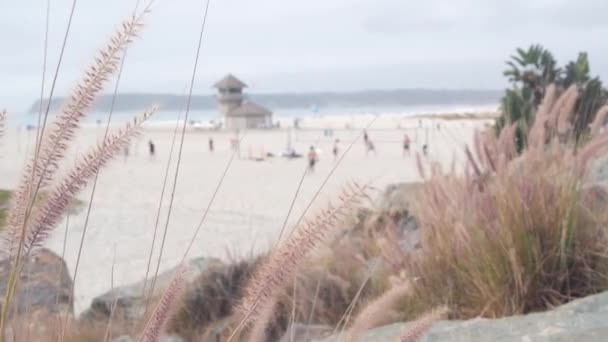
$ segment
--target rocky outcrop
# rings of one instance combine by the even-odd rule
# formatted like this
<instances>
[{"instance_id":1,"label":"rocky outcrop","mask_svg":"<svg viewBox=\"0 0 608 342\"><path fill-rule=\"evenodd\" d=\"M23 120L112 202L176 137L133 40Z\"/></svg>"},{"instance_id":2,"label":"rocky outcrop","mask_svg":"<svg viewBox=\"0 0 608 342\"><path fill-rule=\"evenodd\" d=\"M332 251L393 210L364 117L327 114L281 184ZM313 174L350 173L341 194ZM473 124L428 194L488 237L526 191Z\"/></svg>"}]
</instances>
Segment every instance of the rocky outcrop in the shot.
<instances>
[{"instance_id":1,"label":"rocky outcrop","mask_svg":"<svg viewBox=\"0 0 608 342\"><path fill-rule=\"evenodd\" d=\"M25 264L21 273L17 292L12 301L13 305L12 314L23 315L28 309L30 313L43 312L54 314L69 312L69 314L73 314L72 280L66 265L63 259L47 249L42 248L35 251L34 255L30 256ZM4 294L6 290L11 265L7 259L0 262L0 293Z\"/></svg>"},{"instance_id":2,"label":"rocky outcrop","mask_svg":"<svg viewBox=\"0 0 608 342\"><path fill-rule=\"evenodd\" d=\"M419 342L433 342L437 341L460 342L470 341L519 342L579 341L598 342L606 341L608 336L608 292L599 294L576 300L550 311L509 317L498 319L476 319L465 321L442 321L437 323L421 338ZM364 342L381 341L395 341L401 332L408 329L412 323L395 324L371 330L359 340ZM338 337L334 336L329 338L316 341L331 342L338 341Z\"/></svg>"},{"instance_id":3,"label":"rocky outcrop","mask_svg":"<svg viewBox=\"0 0 608 342\"><path fill-rule=\"evenodd\" d=\"M81 315L81 319L87 320L98 321L108 320L113 307L115 304L114 317L124 321L138 322L142 320L145 308L145 302L146 298L143 296L144 284L144 280L130 285L118 287L98 297L94 298L90 307ZM191 282L204 272L208 270L211 266L221 264L218 259L201 257L189 261L189 269L187 283ZM176 269L172 269L157 275L154 291L150 298L152 302L159 298L170 283ZM146 287L146 292L148 292L151 286L151 280L148 280Z\"/></svg>"},{"instance_id":4,"label":"rocky outcrop","mask_svg":"<svg viewBox=\"0 0 608 342\"><path fill-rule=\"evenodd\" d=\"M387 186L378 201L381 210L390 211L398 210L399 211L408 210L411 206L412 201L414 201L423 183L397 183L395 184L391 184Z\"/></svg>"}]
</instances>

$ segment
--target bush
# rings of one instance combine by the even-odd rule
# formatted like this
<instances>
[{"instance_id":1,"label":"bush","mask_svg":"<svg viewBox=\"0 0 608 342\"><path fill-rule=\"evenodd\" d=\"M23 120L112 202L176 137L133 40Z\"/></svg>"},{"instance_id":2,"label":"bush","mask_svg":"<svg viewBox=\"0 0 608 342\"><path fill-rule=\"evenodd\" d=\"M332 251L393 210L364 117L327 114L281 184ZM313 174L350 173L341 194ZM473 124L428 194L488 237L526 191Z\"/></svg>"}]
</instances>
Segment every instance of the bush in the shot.
<instances>
[{"instance_id":1,"label":"bush","mask_svg":"<svg viewBox=\"0 0 608 342\"><path fill-rule=\"evenodd\" d=\"M586 183L587 167L591 159L605 149L608 133L591 136L586 146L576 151L574 141L558 142L556 124L572 111L572 103L559 98L556 103L548 95L536 116L527 139L530 143L520 156L516 156L514 142L515 124L504 130L497 140L492 133L478 136L475 156L467 149L469 165L464 175L453 172L445 174L434 165L415 210L422 228L422 251L408 260L406 271L412 281L412 292L406 301L405 311L413 315L446 303L455 318L469 318L477 316L498 317L548 309L573 299L608 289L608 216L604 209L608 201L608 195L602 188Z\"/></svg>"}]
</instances>

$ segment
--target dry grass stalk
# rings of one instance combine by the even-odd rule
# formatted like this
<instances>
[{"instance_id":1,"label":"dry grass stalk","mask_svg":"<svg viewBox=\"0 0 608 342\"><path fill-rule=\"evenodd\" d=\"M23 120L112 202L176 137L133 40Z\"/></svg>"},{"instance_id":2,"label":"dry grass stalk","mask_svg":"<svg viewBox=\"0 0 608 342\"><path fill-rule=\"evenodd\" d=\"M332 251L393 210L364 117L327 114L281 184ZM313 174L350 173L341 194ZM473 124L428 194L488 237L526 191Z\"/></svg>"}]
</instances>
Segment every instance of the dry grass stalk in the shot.
<instances>
[{"instance_id":1,"label":"dry grass stalk","mask_svg":"<svg viewBox=\"0 0 608 342\"><path fill-rule=\"evenodd\" d=\"M405 283L396 286L387 291L378 298L367 305L357 316L351 328L347 331L343 341L346 342L355 342L363 332L386 323L390 320L390 314L400 299L409 294L410 288L409 283Z\"/></svg>"},{"instance_id":2,"label":"dry grass stalk","mask_svg":"<svg viewBox=\"0 0 608 342\"><path fill-rule=\"evenodd\" d=\"M556 118L557 122L557 133L563 136L569 133L572 128L571 119L574 112L579 93L577 85L571 85L562 96L565 98L563 105L557 108Z\"/></svg>"},{"instance_id":3,"label":"dry grass stalk","mask_svg":"<svg viewBox=\"0 0 608 342\"><path fill-rule=\"evenodd\" d=\"M259 317L253 325L251 331L249 335L248 341L253 342L265 342L267 338L267 323L271 321L273 316L275 313L276 300L277 299L273 298L271 303L265 305L264 309L260 313ZM293 307L295 311L295 304Z\"/></svg>"},{"instance_id":4,"label":"dry grass stalk","mask_svg":"<svg viewBox=\"0 0 608 342\"><path fill-rule=\"evenodd\" d=\"M162 297L156 307L151 317L148 321L144 329L140 338L140 342L154 342L158 341L165 325L174 305L183 292L185 285L185 279L187 272L187 268L185 265L181 265L174 276L169 286L165 291Z\"/></svg>"},{"instance_id":5,"label":"dry grass stalk","mask_svg":"<svg viewBox=\"0 0 608 342\"><path fill-rule=\"evenodd\" d=\"M608 105L605 105L599 110L590 127L590 136L593 137L597 136L600 132L601 128L603 127L605 122L608 115Z\"/></svg>"},{"instance_id":6,"label":"dry grass stalk","mask_svg":"<svg viewBox=\"0 0 608 342\"><path fill-rule=\"evenodd\" d=\"M115 133L111 134L88 153L75 163L74 167L61 182L51 190L49 195L43 202L27 230L27 236L24 243L25 253L42 244L57 224L78 192L82 190L95 175L98 171L128 146L132 138L140 133L142 123L146 121L157 109L153 108L130 122L122 129Z\"/></svg>"},{"instance_id":7,"label":"dry grass stalk","mask_svg":"<svg viewBox=\"0 0 608 342\"><path fill-rule=\"evenodd\" d=\"M43 188L51 182L68 147L86 112L96 97L103 90L103 86L118 69L123 52L137 34L142 25L144 14L148 13L148 7L143 12L138 15L134 15L124 22L121 29L116 32L107 46L100 51L99 55L85 73L85 77L77 85L71 96L64 105L50 132L44 136L37 147L37 153L22 174L22 178L13 197L7 220L7 233L3 235L5 241L14 257L22 242L22 234L28 216L39 189Z\"/></svg>"},{"instance_id":8,"label":"dry grass stalk","mask_svg":"<svg viewBox=\"0 0 608 342\"><path fill-rule=\"evenodd\" d=\"M411 327L407 331L403 332L395 342L414 342L418 341L421 336L427 331L428 331L435 322L443 318L447 315L448 311L447 307L440 307L422 315L420 318L413 322Z\"/></svg>"},{"instance_id":9,"label":"dry grass stalk","mask_svg":"<svg viewBox=\"0 0 608 342\"><path fill-rule=\"evenodd\" d=\"M260 315L271 302L277 292L279 292L294 275L298 268L308 255L320 245L327 241L335 234L336 226L365 195L366 187L355 185L345 189L339 197L339 204L335 206L331 205L312 219L299 226L291 236L272 251L269 257L256 270L244 290L244 296L236 311L242 316L241 327L250 325L260 318Z\"/></svg>"}]
</instances>

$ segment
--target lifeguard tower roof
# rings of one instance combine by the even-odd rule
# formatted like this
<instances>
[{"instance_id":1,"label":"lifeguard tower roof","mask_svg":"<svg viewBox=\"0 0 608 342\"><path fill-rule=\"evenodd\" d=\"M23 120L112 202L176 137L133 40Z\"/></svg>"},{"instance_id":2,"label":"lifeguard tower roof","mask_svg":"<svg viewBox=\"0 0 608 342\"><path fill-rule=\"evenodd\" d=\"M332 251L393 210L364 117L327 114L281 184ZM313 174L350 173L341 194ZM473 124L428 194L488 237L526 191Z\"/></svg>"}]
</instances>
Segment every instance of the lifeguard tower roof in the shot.
<instances>
[{"instance_id":1,"label":"lifeguard tower roof","mask_svg":"<svg viewBox=\"0 0 608 342\"><path fill-rule=\"evenodd\" d=\"M272 113L270 110L258 104L249 101L243 103L239 106L233 109L226 114L232 116L262 116L271 115Z\"/></svg>"},{"instance_id":2,"label":"lifeguard tower roof","mask_svg":"<svg viewBox=\"0 0 608 342\"><path fill-rule=\"evenodd\" d=\"M235 89L233 88L241 89L247 87L247 85L243 82L231 74L228 74L221 80L214 84L214 87L220 89Z\"/></svg>"}]
</instances>

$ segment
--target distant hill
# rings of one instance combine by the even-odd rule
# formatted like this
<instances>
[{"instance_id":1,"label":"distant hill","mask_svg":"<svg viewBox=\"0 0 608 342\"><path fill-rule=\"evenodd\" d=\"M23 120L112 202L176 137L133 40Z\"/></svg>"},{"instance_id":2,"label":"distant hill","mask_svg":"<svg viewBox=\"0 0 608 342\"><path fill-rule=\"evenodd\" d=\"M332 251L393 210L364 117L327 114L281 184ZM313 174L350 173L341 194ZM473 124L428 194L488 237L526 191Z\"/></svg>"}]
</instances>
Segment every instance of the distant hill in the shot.
<instances>
[{"instance_id":1,"label":"distant hill","mask_svg":"<svg viewBox=\"0 0 608 342\"><path fill-rule=\"evenodd\" d=\"M304 93L248 94L248 98L272 109L303 108L313 106L323 107L334 106L350 107L391 106L444 105L478 105L498 103L503 91L497 90L438 90L416 89L402 89L400 90L374 90L344 93L330 92ZM116 96L115 111L121 111L140 110L153 104L159 105L161 109L166 111L179 110L185 102L186 97L181 95L142 93L121 93ZM215 95L193 95L191 103L191 110L208 110L216 108ZM112 95L101 95L94 105L93 111L106 111L110 108ZM59 97L52 100L51 109L57 109L64 102L64 98ZM29 112L37 113L40 104L39 100L31 105Z\"/></svg>"}]
</instances>

